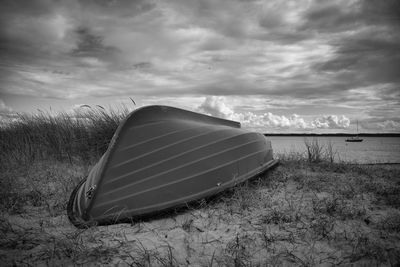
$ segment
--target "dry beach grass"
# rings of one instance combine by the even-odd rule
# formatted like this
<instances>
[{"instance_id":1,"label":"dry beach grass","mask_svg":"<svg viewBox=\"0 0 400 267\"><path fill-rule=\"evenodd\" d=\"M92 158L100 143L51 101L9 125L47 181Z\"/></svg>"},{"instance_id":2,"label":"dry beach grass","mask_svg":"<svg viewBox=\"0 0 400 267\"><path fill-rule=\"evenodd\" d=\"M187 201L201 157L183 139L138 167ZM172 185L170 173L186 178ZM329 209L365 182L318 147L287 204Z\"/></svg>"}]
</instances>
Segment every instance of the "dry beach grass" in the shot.
<instances>
[{"instance_id":1,"label":"dry beach grass","mask_svg":"<svg viewBox=\"0 0 400 267\"><path fill-rule=\"evenodd\" d=\"M35 124L37 140L32 136L25 143L21 141L25 134L19 127L27 130L37 118L26 118L25 123L12 129L12 134L6 129L1 130L1 148L9 149L7 155L3 149L0 183L0 261L7 265L102 265L143 266L213 266L338 265L383 265L392 266L400 263L400 167L395 165L360 165L331 162L329 148L314 149L313 142L308 142L303 155L280 155L281 165L260 176L214 198L175 212L168 213L151 220L82 229L76 229L68 221L65 209L70 193L79 180L86 176L95 161L101 153L100 145L108 142L110 133L117 124L118 119L111 125L104 124L105 133L86 125L73 131L64 124L54 123L46 137L39 137L48 128L42 129L39 123ZM54 133L68 136L68 149L61 145L56 149L45 149L47 142L58 136ZM70 120L65 114L64 119L73 125L80 120ZM85 147L72 142L85 142L86 137L89 141ZM21 156L31 151L28 158ZM41 120L46 122L48 118L44 116Z\"/></svg>"}]
</instances>

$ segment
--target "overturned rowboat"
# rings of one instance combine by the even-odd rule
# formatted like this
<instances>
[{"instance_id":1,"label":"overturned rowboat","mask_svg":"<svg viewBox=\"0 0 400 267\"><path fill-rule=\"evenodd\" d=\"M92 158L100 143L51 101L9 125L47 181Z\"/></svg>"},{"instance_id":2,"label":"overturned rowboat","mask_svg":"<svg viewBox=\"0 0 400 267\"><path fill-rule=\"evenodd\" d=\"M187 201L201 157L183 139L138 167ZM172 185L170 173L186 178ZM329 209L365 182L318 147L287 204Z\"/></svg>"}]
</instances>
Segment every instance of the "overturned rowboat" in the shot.
<instances>
[{"instance_id":1,"label":"overturned rowboat","mask_svg":"<svg viewBox=\"0 0 400 267\"><path fill-rule=\"evenodd\" d=\"M176 108L163 106L148 106L134 111L120 124L114 135L106 152L92 169L87 178L81 181L72 192L67 209L69 219L76 227L84 227L95 224L106 224L150 216L164 210L186 205L187 203L211 196L259 174L270 168L278 162L273 159L271 144L261 133L250 132L240 128L240 123L213 117Z\"/></svg>"}]
</instances>

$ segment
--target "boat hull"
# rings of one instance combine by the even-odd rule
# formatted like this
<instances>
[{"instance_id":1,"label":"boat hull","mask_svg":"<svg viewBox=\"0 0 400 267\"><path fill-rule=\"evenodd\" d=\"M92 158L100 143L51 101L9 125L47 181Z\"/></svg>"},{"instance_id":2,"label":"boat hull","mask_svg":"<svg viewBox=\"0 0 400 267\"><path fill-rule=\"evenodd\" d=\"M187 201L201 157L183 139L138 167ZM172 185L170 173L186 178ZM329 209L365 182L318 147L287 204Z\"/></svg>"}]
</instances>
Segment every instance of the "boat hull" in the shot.
<instances>
[{"instance_id":1,"label":"boat hull","mask_svg":"<svg viewBox=\"0 0 400 267\"><path fill-rule=\"evenodd\" d=\"M349 138L344 141L349 142L361 142L364 140L358 137L354 137L356 138Z\"/></svg>"},{"instance_id":2,"label":"boat hull","mask_svg":"<svg viewBox=\"0 0 400 267\"><path fill-rule=\"evenodd\" d=\"M216 194L263 172L277 163L273 158L271 143L262 134L242 130L239 123L175 108L162 106L150 106L133 111L119 126L106 152L92 169L87 178L76 187L68 204L68 215L72 223L79 227L94 224L114 223L131 218L139 218L182 205Z\"/></svg>"}]
</instances>

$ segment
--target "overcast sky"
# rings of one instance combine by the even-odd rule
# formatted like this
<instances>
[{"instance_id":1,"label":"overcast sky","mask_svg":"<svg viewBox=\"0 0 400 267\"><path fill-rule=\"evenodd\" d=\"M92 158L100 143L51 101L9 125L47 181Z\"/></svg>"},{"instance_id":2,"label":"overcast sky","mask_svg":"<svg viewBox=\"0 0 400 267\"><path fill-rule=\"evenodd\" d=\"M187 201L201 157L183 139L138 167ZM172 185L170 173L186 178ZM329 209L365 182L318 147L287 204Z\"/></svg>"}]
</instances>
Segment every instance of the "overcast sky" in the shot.
<instances>
[{"instance_id":1,"label":"overcast sky","mask_svg":"<svg viewBox=\"0 0 400 267\"><path fill-rule=\"evenodd\" d=\"M37 109L70 111L83 104L117 107L123 103L134 109L129 97L133 98L138 106L153 104L170 105L240 121L244 126L266 132L353 132L357 119L363 132L400 132L400 2L396 0L362 1L326 1L300 0L290 1L186 0L166 1L70 0L60 1L42 0L28 1L2 0L0 6L0 115L4 120L16 112L37 112Z\"/></svg>"}]
</instances>

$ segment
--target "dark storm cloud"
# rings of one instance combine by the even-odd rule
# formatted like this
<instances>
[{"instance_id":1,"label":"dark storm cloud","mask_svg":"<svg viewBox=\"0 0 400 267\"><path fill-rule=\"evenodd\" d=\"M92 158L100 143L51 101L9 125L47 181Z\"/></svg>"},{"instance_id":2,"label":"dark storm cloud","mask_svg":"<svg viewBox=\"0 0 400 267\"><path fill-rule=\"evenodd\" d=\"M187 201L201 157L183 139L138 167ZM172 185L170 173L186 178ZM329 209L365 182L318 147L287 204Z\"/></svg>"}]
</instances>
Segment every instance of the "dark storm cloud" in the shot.
<instances>
[{"instance_id":1,"label":"dark storm cloud","mask_svg":"<svg viewBox=\"0 0 400 267\"><path fill-rule=\"evenodd\" d=\"M42 27L46 26L42 24L39 18L46 17L51 14L53 8L51 3L46 1L7 1L9 0L1 2L0 15L0 56L3 58L7 56L14 57L16 58L33 56L43 50L43 46L51 34L47 34Z\"/></svg>"},{"instance_id":2,"label":"dark storm cloud","mask_svg":"<svg viewBox=\"0 0 400 267\"><path fill-rule=\"evenodd\" d=\"M220 0L222 1L204 0L197 1L195 0L176 0L169 3L173 9L180 13L188 19L190 24L191 24L205 28L222 35L226 37L232 38L238 41L242 40L249 35L249 28L251 25L251 21L255 18L256 12L254 8L254 3L243 1L232 1Z\"/></svg>"},{"instance_id":3,"label":"dark storm cloud","mask_svg":"<svg viewBox=\"0 0 400 267\"><path fill-rule=\"evenodd\" d=\"M362 18L366 21L371 24L381 24L386 25L390 24L399 26L400 20L399 22L400 16L400 2L397 0L391 0L373 1L363 0L362 3L362 14L363 14Z\"/></svg>"},{"instance_id":4,"label":"dark storm cloud","mask_svg":"<svg viewBox=\"0 0 400 267\"><path fill-rule=\"evenodd\" d=\"M120 51L116 47L104 45L103 38L102 36L94 34L89 28L85 27L80 27L75 31L78 37L76 47L72 51L72 55L80 57L91 57L106 58L113 55Z\"/></svg>"},{"instance_id":5,"label":"dark storm cloud","mask_svg":"<svg viewBox=\"0 0 400 267\"><path fill-rule=\"evenodd\" d=\"M320 1L310 8L305 14L305 23L299 28L302 30L308 30L329 33L333 33L352 29L360 23L359 16L359 8L358 4L350 4L345 5L342 3L333 3L330 1Z\"/></svg>"},{"instance_id":6,"label":"dark storm cloud","mask_svg":"<svg viewBox=\"0 0 400 267\"><path fill-rule=\"evenodd\" d=\"M398 91L400 87L400 34L400 2L389 0L385 1L362 1L357 3L352 10L343 9L342 7L329 5L320 7L316 6L306 13L307 22L303 26L310 31L317 31L325 35L329 43L334 50L333 54L330 58L314 63L311 68L320 75L330 77L330 81L340 82L343 86L337 87L348 91L357 88L367 87L366 95L374 95L375 101L385 101L399 99ZM387 91L378 90L382 85L386 85Z\"/></svg>"},{"instance_id":7,"label":"dark storm cloud","mask_svg":"<svg viewBox=\"0 0 400 267\"><path fill-rule=\"evenodd\" d=\"M315 65L316 69L322 72L326 71L331 72L339 72L344 70L356 73L353 77L355 81L361 84L366 83L400 83L400 51L399 47L400 41L400 37L396 36L394 32L389 31L384 34L380 31L371 30L367 33L343 39L341 43L337 45L337 50L334 57L328 61L319 63Z\"/></svg>"},{"instance_id":8,"label":"dark storm cloud","mask_svg":"<svg viewBox=\"0 0 400 267\"><path fill-rule=\"evenodd\" d=\"M77 95L74 90L89 93L95 91L104 93L104 87L94 87L92 80L99 76L103 77L107 69L120 69L121 62L120 49L114 45L110 45L104 37L109 34L108 27L120 24L120 17L127 17L132 18L152 9L153 5L150 1L54 1L46 0L24 1L7 1L1 2L0 15L0 91L11 94L30 95L49 97L62 97ZM89 90L82 90L78 87L89 88Z\"/></svg>"},{"instance_id":9,"label":"dark storm cloud","mask_svg":"<svg viewBox=\"0 0 400 267\"><path fill-rule=\"evenodd\" d=\"M146 12L154 8L155 5L152 1L140 0L84 0L79 0L78 2L82 8L90 10L95 13L100 13L109 17L132 17L139 14Z\"/></svg>"},{"instance_id":10,"label":"dark storm cloud","mask_svg":"<svg viewBox=\"0 0 400 267\"><path fill-rule=\"evenodd\" d=\"M77 54L91 51L93 53L96 48L98 53L109 53L113 47L105 45L101 32L104 32L105 24L113 20L117 22L116 18L127 17L133 17L151 10L154 5L149 1L53 1L49 0L19 1L6 0L1 2L0 15L0 46L1 56L15 57L31 59L35 57L49 56L55 53L66 53L73 49ZM92 30L96 27L99 34Z\"/></svg>"}]
</instances>

